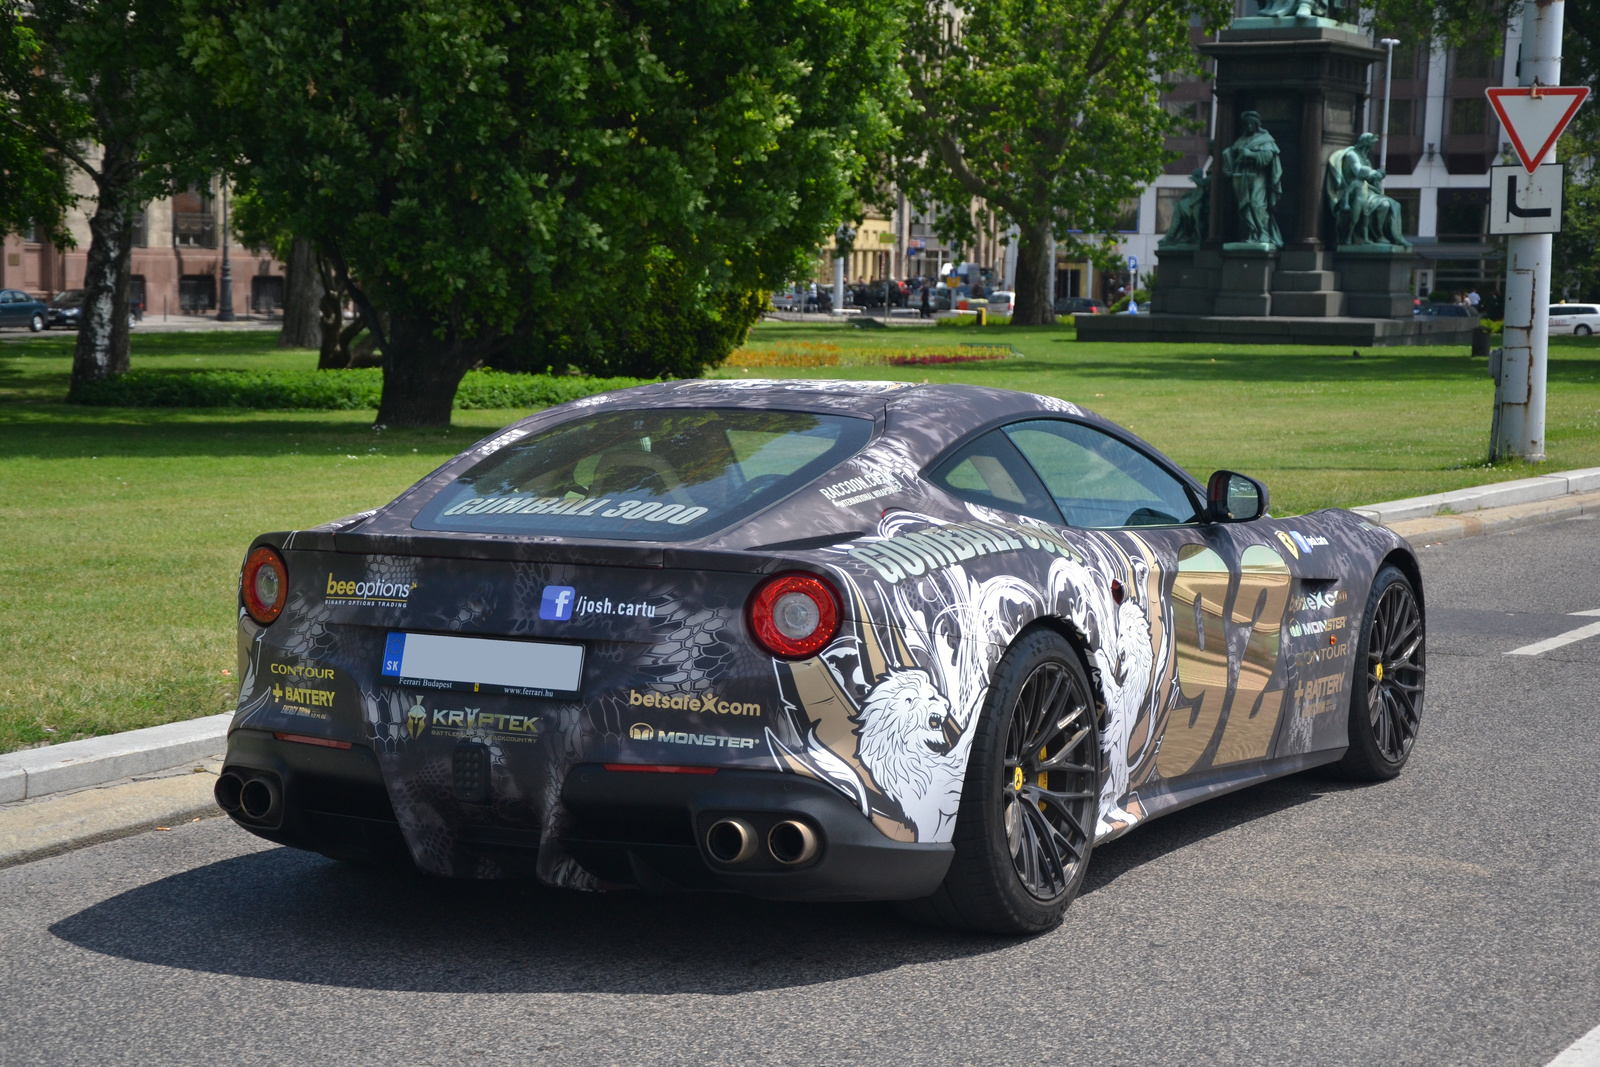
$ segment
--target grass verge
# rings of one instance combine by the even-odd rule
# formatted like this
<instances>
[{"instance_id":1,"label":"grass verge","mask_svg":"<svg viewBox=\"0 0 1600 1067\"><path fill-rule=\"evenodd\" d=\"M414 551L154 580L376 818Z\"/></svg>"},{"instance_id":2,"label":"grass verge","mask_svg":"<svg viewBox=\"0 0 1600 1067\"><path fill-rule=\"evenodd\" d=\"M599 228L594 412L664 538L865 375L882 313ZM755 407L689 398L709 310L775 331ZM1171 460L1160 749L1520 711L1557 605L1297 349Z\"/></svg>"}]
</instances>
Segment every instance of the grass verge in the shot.
<instances>
[{"instance_id":1,"label":"grass verge","mask_svg":"<svg viewBox=\"0 0 1600 1067\"><path fill-rule=\"evenodd\" d=\"M242 551L259 531L300 527L383 503L471 442L526 413L526 407L458 411L449 431L373 430L370 411L264 411L88 407L64 405L72 338L51 336L0 344L0 751L227 711L234 697L234 594ZM1078 344L1069 329L975 328L858 330L829 325L762 324L722 377L842 377L976 383L1065 396L1129 425L1197 474L1229 466L1266 479L1279 514L1419 494L1537 473L1527 465L1483 465L1492 390L1483 363L1455 349L1350 350L1189 345L1142 346ZM1599 339L1563 339L1551 346L1548 470L1600 465L1600 343ZM277 349L271 333L135 334L135 369L310 372L315 352ZM965 344L1012 344L1019 355L984 361L903 363L901 357L963 353ZM833 351L834 364L808 363L803 355Z\"/></svg>"}]
</instances>

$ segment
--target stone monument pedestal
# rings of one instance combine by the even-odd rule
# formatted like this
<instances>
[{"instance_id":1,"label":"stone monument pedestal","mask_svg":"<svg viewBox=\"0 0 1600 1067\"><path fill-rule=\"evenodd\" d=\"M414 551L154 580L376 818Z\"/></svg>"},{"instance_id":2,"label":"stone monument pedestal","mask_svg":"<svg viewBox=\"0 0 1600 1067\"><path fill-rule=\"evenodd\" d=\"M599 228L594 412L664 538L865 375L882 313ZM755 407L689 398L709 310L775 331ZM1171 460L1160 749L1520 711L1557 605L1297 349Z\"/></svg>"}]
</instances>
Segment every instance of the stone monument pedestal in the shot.
<instances>
[{"instance_id":1,"label":"stone monument pedestal","mask_svg":"<svg viewBox=\"0 0 1600 1067\"><path fill-rule=\"evenodd\" d=\"M1417 259L1413 250L1384 246L1358 246L1335 251L1334 259L1345 295L1345 313L1353 317L1410 319L1413 315L1414 298L1410 290L1410 278Z\"/></svg>"},{"instance_id":2,"label":"stone monument pedestal","mask_svg":"<svg viewBox=\"0 0 1600 1067\"><path fill-rule=\"evenodd\" d=\"M1152 313L1210 315L1213 311L1222 270L1222 257L1216 250L1191 247L1163 247L1158 245L1156 252L1158 264L1156 289L1152 294Z\"/></svg>"},{"instance_id":3,"label":"stone monument pedestal","mask_svg":"<svg viewBox=\"0 0 1600 1067\"><path fill-rule=\"evenodd\" d=\"M1339 276L1333 269L1332 254L1315 248L1284 249L1280 254L1278 268L1274 273L1272 314L1276 316L1297 317L1334 317L1345 314L1345 294L1340 291Z\"/></svg>"},{"instance_id":4,"label":"stone monument pedestal","mask_svg":"<svg viewBox=\"0 0 1600 1067\"><path fill-rule=\"evenodd\" d=\"M1213 313L1220 316L1266 316L1272 313L1272 279L1278 260L1278 253L1257 248L1224 246L1221 252L1222 270Z\"/></svg>"}]
</instances>

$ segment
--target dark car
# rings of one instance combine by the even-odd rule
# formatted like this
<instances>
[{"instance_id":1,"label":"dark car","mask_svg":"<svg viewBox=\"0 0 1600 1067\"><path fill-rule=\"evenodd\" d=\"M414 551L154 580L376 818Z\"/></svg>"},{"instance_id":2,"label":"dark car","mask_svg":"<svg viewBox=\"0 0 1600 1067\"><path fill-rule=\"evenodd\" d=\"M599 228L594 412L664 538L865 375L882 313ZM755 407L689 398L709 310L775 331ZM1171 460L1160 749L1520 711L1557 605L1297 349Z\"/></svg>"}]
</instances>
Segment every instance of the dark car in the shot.
<instances>
[{"instance_id":1,"label":"dark car","mask_svg":"<svg viewBox=\"0 0 1600 1067\"><path fill-rule=\"evenodd\" d=\"M985 387L875 382L690 380L612 392L542 410L466 450L384 507L299 532L263 534L250 546L240 580L238 631L242 687L215 796L239 826L272 841L363 863L394 858L437 875L480 878L529 872L555 886L735 891L784 900L894 900L913 916L973 929L1025 934L1054 926L1079 888L1094 846L1196 801L1325 763L1365 780L1394 778L1408 760L1423 712L1424 616L1418 561L1405 539L1341 510L1274 520L1260 482L1222 470L1203 485L1133 434L1068 401Z\"/></svg>"},{"instance_id":2,"label":"dark car","mask_svg":"<svg viewBox=\"0 0 1600 1067\"><path fill-rule=\"evenodd\" d=\"M1472 308L1466 305L1443 302L1430 302L1422 304L1414 310L1414 314L1435 317L1466 318L1476 318L1477 314Z\"/></svg>"},{"instance_id":3,"label":"dark car","mask_svg":"<svg viewBox=\"0 0 1600 1067\"><path fill-rule=\"evenodd\" d=\"M1096 299L1079 297L1075 298L1067 298L1059 298L1054 301L1054 313L1059 316L1084 313L1091 314L1106 314L1106 304Z\"/></svg>"},{"instance_id":4,"label":"dark car","mask_svg":"<svg viewBox=\"0 0 1600 1067\"><path fill-rule=\"evenodd\" d=\"M80 323L84 298L84 289L72 289L58 293L49 303L46 327L59 327L77 329Z\"/></svg>"},{"instance_id":5,"label":"dark car","mask_svg":"<svg viewBox=\"0 0 1600 1067\"><path fill-rule=\"evenodd\" d=\"M0 291L0 327L13 326L25 326L33 332L40 332L47 327L49 320L49 308L45 303L20 290L7 289Z\"/></svg>"}]
</instances>

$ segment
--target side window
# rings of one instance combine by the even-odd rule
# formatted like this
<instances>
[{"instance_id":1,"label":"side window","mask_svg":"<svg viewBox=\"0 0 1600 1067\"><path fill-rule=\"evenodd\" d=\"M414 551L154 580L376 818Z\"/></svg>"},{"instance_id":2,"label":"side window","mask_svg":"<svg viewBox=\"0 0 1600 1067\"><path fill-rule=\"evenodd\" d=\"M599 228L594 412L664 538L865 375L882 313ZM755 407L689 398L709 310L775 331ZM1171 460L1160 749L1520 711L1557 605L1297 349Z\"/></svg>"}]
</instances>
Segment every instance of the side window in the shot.
<instances>
[{"instance_id":1,"label":"side window","mask_svg":"<svg viewBox=\"0 0 1600 1067\"><path fill-rule=\"evenodd\" d=\"M1070 526L1085 528L1110 528L1182 524L1197 521L1195 505L1181 482L1145 455L1113 437L1083 424L1054 420L1041 420L1012 424L1004 431L1040 476Z\"/></svg>"},{"instance_id":2,"label":"side window","mask_svg":"<svg viewBox=\"0 0 1600 1067\"><path fill-rule=\"evenodd\" d=\"M928 474L929 480L956 497L985 506L1034 517L1053 524L1060 524L1062 519L1043 484L1002 431L996 429L970 442L945 459Z\"/></svg>"}]
</instances>

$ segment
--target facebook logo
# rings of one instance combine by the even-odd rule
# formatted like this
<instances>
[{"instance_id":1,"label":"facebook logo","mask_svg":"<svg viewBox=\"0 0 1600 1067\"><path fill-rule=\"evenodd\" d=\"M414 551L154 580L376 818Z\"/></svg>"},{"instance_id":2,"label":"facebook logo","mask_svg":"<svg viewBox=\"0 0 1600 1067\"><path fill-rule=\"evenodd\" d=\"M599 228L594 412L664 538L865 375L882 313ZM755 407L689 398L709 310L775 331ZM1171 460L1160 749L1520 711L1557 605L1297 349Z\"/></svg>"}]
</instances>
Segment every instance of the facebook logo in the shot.
<instances>
[{"instance_id":1,"label":"facebook logo","mask_svg":"<svg viewBox=\"0 0 1600 1067\"><path fill-rule=\"evenodd\" d=\"M571 618L575 601L575 587L557 586L547 586L543 589L539 615L543 620L566 621Z\"/></svg>"}]
</instances>

